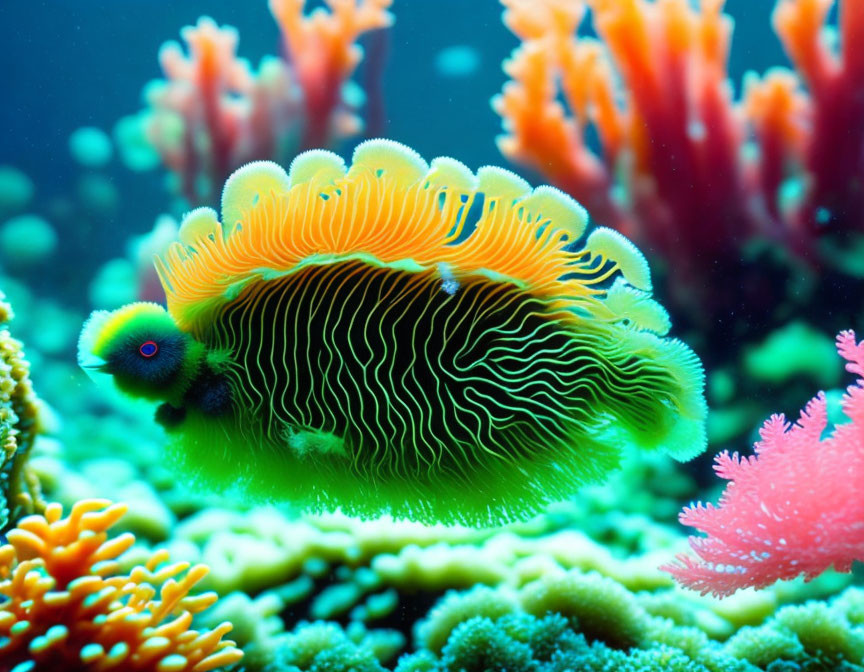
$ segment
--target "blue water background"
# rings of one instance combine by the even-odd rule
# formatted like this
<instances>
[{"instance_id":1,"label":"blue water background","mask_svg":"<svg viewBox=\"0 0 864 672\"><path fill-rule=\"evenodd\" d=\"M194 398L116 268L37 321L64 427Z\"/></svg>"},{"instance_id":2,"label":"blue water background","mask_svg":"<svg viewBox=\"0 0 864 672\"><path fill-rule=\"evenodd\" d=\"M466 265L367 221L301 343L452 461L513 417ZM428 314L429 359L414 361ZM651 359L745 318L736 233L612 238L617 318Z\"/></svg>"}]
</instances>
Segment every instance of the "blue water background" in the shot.
<instances>
[{"instance_id":1,"label":"blue water background","mask_svg":"<svg viewBox=\"0 0 864 672\"><path fill-rule=\"evenodd\" d=\"M27 173L38 187L34 209L74 192L75 180L85 171L72 160L68 148L69 133L82 126L96 126L110 132L118 118L142 109L142 86L161 75L156 54L165 40L179 40L179 30L205 14L240 30L239 54L256 66L262 55L280 53L279 33L264 0L187 0L172 2L145 0L1 0L0 13L0 164L12 164ZM506 79L501 62L518 43L501 22L501 5L493 0L396 0L384 86L387 113L386 136L412 146L428 159L442 154L456 157L474 169L484 164L508 165L494 145L502 126L489 101ZM94 221L85 215L58 223L65 261L32 280L36 289L75 302L82 300L86 279L100 262L122 254L128 236L149 231L158 213L168 210L171 201L163 186L164 171L133 173L121 165L116 157L106 171L121 196L121 207L105 221ZM766 0L730 0L726 8L737 20L730 71L736 90L746 69L762 71L785 60L769 24L773 3ZM468 78L444 78L435 71L435 54L452 45L472 45L480 54L479 70ZM350 144L339 149L350 153Z\"/></svg>"}]
</instances>

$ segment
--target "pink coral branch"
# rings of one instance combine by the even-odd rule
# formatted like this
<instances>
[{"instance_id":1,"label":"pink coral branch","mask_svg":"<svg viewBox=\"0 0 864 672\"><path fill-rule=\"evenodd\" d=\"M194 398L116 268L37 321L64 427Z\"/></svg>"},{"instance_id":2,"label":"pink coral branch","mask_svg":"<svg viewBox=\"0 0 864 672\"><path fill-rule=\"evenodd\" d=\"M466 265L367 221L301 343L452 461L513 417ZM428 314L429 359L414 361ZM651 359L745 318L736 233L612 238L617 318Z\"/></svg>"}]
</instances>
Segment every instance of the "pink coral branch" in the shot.
<instances>
[{"instance_id":1,"label":"pink coral branch","mask_svg":"<svg viewBox=\"0 0 864 672\"><path fill-rule=\"evenodd\" d=\"M146 91L150 108L142 117L146 138L175 177L177 189L191 205L216 204L221 186L233 170L250 161L268 159L286 163L304 148L330 145L337 139L359 133L363 124L343 97L343 87L351 77L362 55L356 40L368 31L390 26L393 17L386 11L393 0L328 0L329 11L319 9L306 16L304 0L271 0L271 8L282 32L290 62L274 57L264 57L257 72L237 55L238 31L228 26L219 26L206 16L180 32L187 49L169 41L160 51L160 62L166 79L151 84ZM382 63L369 75L380 76Z\"/></svg>"},{"instance_id":2,"label":"pink coral branch","mask_svg":"<svg viewBox=\"0 0 864 672\"><path fill-rule=\"evenodd\" d=\"M236 56L238 34L233 28L219 26L209 18L203 17L196 26L186 26L180 33L188 46L187 55L177 43L167 42L160 51L159 60L167 79L150 88L148 97L153 111L147 121L148 137L166 163L178 177L180 190L190 203L212 202L219 187L237 164L245 160L246 137L254 132L249 125L249 104L239 102L250 95L255 77L247 63ZM272 154L273 147L262 150Z\"/></svg>"},{"instance_id":3,"label":"pink coral branch","mask_svg":"<svg viewBox=\"0 0 864 672\"><path fill-rule=\"evenodd\" d=\"M270 8L282 32L285 48L304 94L306 124L303 139L304 147L325 147L335 124L352 122L352 117L346 113L340 117L339 112L343 84L350 77L361 58L362 52L356 42L363 33L387 27L392 24L392 16L387 10L393 0L326 0L331 12L317 11L306 17L303 13L306 0L270 0Z\"/></svg>"},{"instance_id":4,"label":"pink coral branch","mask_svg":"<svg viewBox=\"0 0 864 672\"><path fill-rule=\"evenodd\" d=\"M837 338L837 351L847 362L847 370L860 377L844 395L843 408L851 422L837 426L828 438L823 438L828 422L825 396L821 393L809 402L793 426L781 415L773 415L762 427L754 456L744 458L723 451L715 460L715 473L729 482L717 505L697 503L682 510L680 522L704 532L707 537L689 537L695 556L680 554L676 562L661 567L688 588L725 597L744 587L762 588L778 580L803 575L810 580L833 565L837 571L850 571L853 560L864 559L864 499L859 495L864 478L864 344L857 343L853 331L844 331Z\"/></svg>"}]
</instances>

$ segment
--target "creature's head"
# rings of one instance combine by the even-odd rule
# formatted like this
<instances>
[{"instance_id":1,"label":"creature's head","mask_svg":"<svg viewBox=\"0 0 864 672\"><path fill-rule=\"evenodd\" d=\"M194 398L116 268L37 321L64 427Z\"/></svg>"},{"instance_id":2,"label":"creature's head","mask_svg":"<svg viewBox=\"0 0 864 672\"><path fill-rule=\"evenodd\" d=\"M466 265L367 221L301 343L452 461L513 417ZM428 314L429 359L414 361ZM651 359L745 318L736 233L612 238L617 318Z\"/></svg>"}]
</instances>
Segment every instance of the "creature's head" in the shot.
<instances>
[{"instance_id":1,"label":"creature's head","mask_svg":"<svg viewBox=\"0 0 864 672\"><path fill-rule=\"evenodd\" d=\"M157 304L140 302L128 305L114 311L95 311L84 326L79 342L79 363L85 370L108 373L113 376L118 388L130 395L155 400L169 400L184 391L199 365L201 346L188 335L180 330L165 309Z\"/></svg>"}]
</instances>

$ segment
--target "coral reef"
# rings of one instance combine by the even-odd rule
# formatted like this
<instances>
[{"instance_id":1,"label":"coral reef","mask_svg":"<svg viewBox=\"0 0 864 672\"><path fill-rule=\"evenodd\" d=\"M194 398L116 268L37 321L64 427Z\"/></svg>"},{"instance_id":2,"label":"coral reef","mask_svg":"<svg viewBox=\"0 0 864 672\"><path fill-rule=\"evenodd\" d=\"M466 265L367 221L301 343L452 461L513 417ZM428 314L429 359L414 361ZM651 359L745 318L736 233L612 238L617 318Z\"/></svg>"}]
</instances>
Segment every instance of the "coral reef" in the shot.
<instances>
[{"instance_id":1,"label":"coral reef","mask_svg":"<svg viewBox=\"0 0 864 672\"><path fill-rule=\"evenodd\" d=\"M29 377L29 365L23 354L21 343L13 338L5 327L0 332L0 531L21 514L30 512L42 506L38 482L33 476L27 465L29 454L40 427L40 405L35 395ZM0 328L13 318L11 306L5 301L5 295L0 291Z\"/></svg>"},{"instance_id":2,"label":"coral reef","mask_svg":"<svg viewBox=\"0 0 864 672\"><path fill-rule=\"evenodd\" d=\"M856 344L854 332L848 331L837 336L837 348L849 372L856 374L859 380L847 389L841 405L850 422L836 426L828 438L822 438L827 429L827 405L824 393L811 400L792 428L783 415L774 415L764 425L753 457L742 457L725 451L716 457L716 473L729 482L717 506L697 504L682 511L680 521L707 534L707 538L691 537L690 543L698 558L680 554L679 563L665 566L684 586L722 596L744 587L761 587L802 574L811 579L832 565L840 572L850 572L853 560L864 560L864 500L859 496L864 470L864 343Z\"/></svg>"},{"instance_id":3,"label":"coral reef","mask_svg":"<svg viewBox=\"0 0 864 672\"><path fill-rule=\"evenodd\" d=\"M723 12L723 0L590 0L584 2L505 0L504 21L523 43L504 66L511 79L493 102L506 128L498 144L506 157L535 169L583 202L595 218L628 234L662 261L669 274L668 289L677 310L687 315L716 351L736 329L757 329L785 298L791 258L832 265L836 257L814 239L819 236L834 250L849 246L842 234L861 234L864 125L861 120L862 61L854 46L864 35L856 2L842 2L839 48L830 46L825 27L832 2L820 0L780 0L775 13L775 28L800 74L774 69L763 78L749 75L743 100L734 101L726 72L732 25ZM588 6L599 40L576 34Z\"/></svg>"},{"instance_id":4,"label":"coral reef","mask_svg":"<svg viewBox=\"0 0 864 672\"><path fill-rule=\"evenodd\" d=\"M328 151L299 152L310 147L346 148L362 133L378 136L390 0L270 0L280 55L247 64L237 31L204 17L160 51L162 78L145 89L145 111L120 121L112 138L94 125L116 116L108 98L98 112L57 129L59 153L73 172L68 186L61 163L12 156L0 166L0 285L18 313L10 330L28 346L0 331L0 672L141 670L142 672L860 672L864 670L864 594L860 560L864 350L849 333L839 339L856 382L841 400L842 365L831 336L859 313L864 279L861 181L864 58L854 48L864 37L861 0L781 0L773 17L777 32L795 69L745 76L741 97L734 96L727 64L732 27L721 0L504 0L506 22L522 43L505 66L511 80L493 104L506 122L501 152L580 199L594 224L555 188L530 190L522 178L488 166L477 173L442 158L429 164L395 143L364 143L350 168ZM367 299L384 286L364 282L388 273L422 274L434 308L456 304L450 324L473 315L467 300L478 276L491 283L509 282L578 318L578 334L587 341L574 360L586 368L570 378L553 362L534 383L521 386L532 361L558 361L559 349L536 332L503 357L513 373L465 414L431 385L417 382L417 406L404 435L458 430L476 417L516 426L513 408L497 405L506 392L527 390L526 427L561 410L561 387L572 382L586 435L609 441L615 460L591 443L554 444L545 463L554 475L566 471L564 456L580 459L573 473L591 474L576 496L540 480L542 504L524 505L533 464L518 429L503 467L509 486L492 492L487 478L456 479L449 493L427 478L420 494L443 503L435 510L407 486L404 508L382 505L381 491L345 488L367 519L349 516L352 510L315 514L283 499L291 488L306 488L318 457L337 463L342 446L325 432L290 432L269 462L250 421L232 433L216 493L199 474L226 438L202 431L197 453L175 451L176 425L153 423L155 404L92 383L74 363L75 345L86 310L150 301L176 307L171 314L201 340L222 300L233 300L261 280L283 287L330 261L380 265L363 274L327 275L352 292L326 322L345 340L330 342L335 393L289 411L335 415L363 441L359 456L371 455L400 431L375 360L392 350L363 350L381 334L357 324L378 324L377 304ZM429 22L427 51L410 42L414 2L394 34L401 58L412 50L442 88L429 98L410 102L430 113L393 126L431 142L439 121L453 141L480 153L489 136L470 136L436 106L489 75L490 51L481 8L460 13L470 19L460 35L454 16L436 45ZM754 458L722 453L713 479L706 459L682 466L664 451L647 450L661 433L677 458L694 453L702 444L701 372L672 358L663 367L639 367L657 341L690 353L667 335L671 322L706 363L712 453L739 443L773 409L799 408L815 387L825 388L793 425L775 416L764 428ZM323 359L305 359L291 371L258 376L254 367L291 359L276 344L301 339L326 311L299 313L310 292L261 301L294 319L292 339L273 337L248 318L235 321L251 396L327 364ZM426 348L437 362L478 342L475 329ZM668 363L691 390L692 403L679 406L660 384ZM134 171L162 167L179 198L166 198L158 178L115 173L115 154ZM688 549L686 530L677 523L686 502L721 501L688 508L682 518L710 535ZM331 509L342 501L325 468L322 493L310 510ZM389 349L430 344L415 334L385 339ZM219 407L200 396L171 395L184 408ZM390 83L425 75L406 59ZM242 162L256 161L231 181L221 213L221 184ZM697 441L683 440L673 421L683 412ZM439 456L454 473L475 455ZM274 226L286 206L305 226ZM287 164L299 154L289 176L258 158ZM595 353L615 355L615 378ZM611 226L640 244L652 266ZM401 112L405 103L399 89L386 93ZM657 433L645 424L669 413ZM491 497L508 508L489 516ZM12 314L0 301L0 329Z\"/></svg>"},{"instance_id":5,"label":"coral reef","mask_svg":"<svg viewBox=\"0 0 864 672\"><path fill-rule=\"evenodd\" d=\"M273 0L269 5L282 33L287 60L273 56L263 59L257 72L237 56L238 32L229 26L221 27L208 17L180 31L188 52L172 41L162 47L159 58L166 79L151 82L144 93L149 107L138 115L120 120L115 133L127 164L133 168L153 167L152 150L173 175L176 189L192 205L215 205L224 182L232 171L249 162L266 158L286 162L303 149L330 145L338 138L357 134L363 125L343 93L363 53L356 42L364 33L388 27L393 19L387 10L392 0L357 0L328 2L329 10L304 15L305 0Z\"/></svg>"},{"instance_id":6,"label":"coral reef","mask_svg":"<svg viewBox=\"0 0 864 672\"><path fill-rule=\"evenodd\" d=\"M864 659L864 633L861 620L864 592L854 587L827 602L815 602L772 610L754 609L744 600L726 613L740 624L735 635L714 633L695 604L661 593L653 595L631 593L614 580L592 573L556 569L537 577L526 577L522 585L477 586L443 595L406 635L381 626L396 622L403 631L411 624L404 611L398 621L339 624L333 621L301 621L287 633L278 614L289 613L278 591L268 591L253 601L239 593L222 601L210 618L228 618L248 626L238 636L246 653L243 664L249 671L361 670L365 672L467 671L518 670L541 672L580 670L629 670L644 672L683 670L690 672L758 672L762 670L857 670ZM395 660L411 638L410 651Z\"/></svg>"},{"instance_id":7,"label":"coral reef","mask_svg":"<svg viewBox=\"0 0 864 672\"><path fill-rule=\"evenodd\" d=\"M401 657L396 672L434 669L446 672L466 670L534 670L541 672L573 670L618 670L646 672L677 670L692 672L756 672L760 670L856 670L864 661L864 642L859 611L864 604L864 593L852 588L829 604L815 603L781 609L762 626L743 628L725 644L710 640L698 628L682 626L646 613L631 596L610 582L570 573L551 580L540 579L506 598L484 588L448 596L421 621L416 634L419 652ZM436 633L434 642L427 641L429 631ZM558 590L566 592L563 600Z\"/></svg>"},{"instance_id":8,"label":"coral reef","mask_svg":"<svg viewBox=\"0 0 864 672\"><path fill-rule=\"evenodd\" d=\"M125 512L125 506L102 500L86 500L75 504L65 519L59 504L48 504L44 514L24 518L8 535L9 544L0 548L0 648L0 670L118 670L164 672L206 672L239 661L243 654L223 637L232 627L224 622L205 632L191 631L192 617L214 603L216 594L189 595L191 590L207 572L206 566L183 563L165 564L169 554L160 551L125 575L119 569L118 558L136 542L130 532L109 540L107 532Z\"/></svg>"}]
</instances>

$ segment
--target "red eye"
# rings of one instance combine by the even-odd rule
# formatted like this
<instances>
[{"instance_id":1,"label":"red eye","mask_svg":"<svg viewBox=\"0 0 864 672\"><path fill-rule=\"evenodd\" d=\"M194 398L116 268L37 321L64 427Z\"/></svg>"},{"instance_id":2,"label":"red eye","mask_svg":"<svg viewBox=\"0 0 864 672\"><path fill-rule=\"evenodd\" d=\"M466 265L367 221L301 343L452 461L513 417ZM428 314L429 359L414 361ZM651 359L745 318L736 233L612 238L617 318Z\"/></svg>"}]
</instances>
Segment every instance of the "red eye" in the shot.
<instances>
[{"instance_id":1,"label":"red eye","mask_svg":"<svg viewBox=\"0 0 864 672\"><path fill-rule=\"evenodd\" d=\"M143 343L139 346L139 352L141 356L146 358L150 358L157 354L158 350L158 345L154 341L150 340Z\"/></svg>"}]
</instances>

